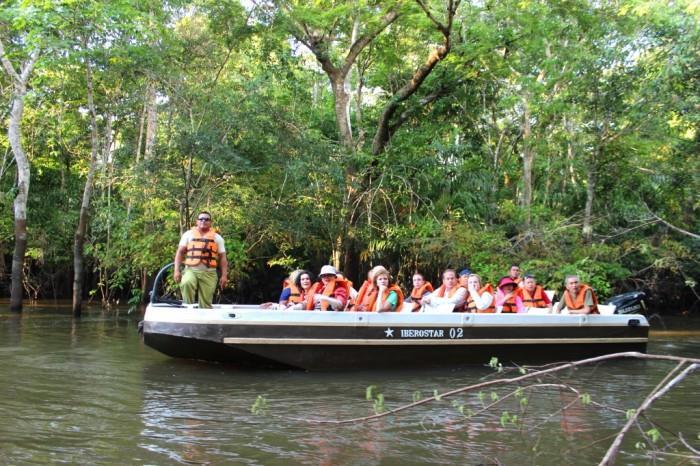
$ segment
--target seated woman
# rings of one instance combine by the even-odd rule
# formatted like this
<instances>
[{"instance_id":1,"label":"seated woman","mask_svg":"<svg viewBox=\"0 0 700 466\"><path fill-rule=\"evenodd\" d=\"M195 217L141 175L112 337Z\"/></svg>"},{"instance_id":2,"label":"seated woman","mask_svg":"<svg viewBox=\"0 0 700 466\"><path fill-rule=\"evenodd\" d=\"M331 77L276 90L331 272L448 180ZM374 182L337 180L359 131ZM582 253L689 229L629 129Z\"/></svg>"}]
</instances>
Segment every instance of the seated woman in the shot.
<instances>
[{"instance_id":1,"label":"seated woman","mask_svg":"<svg viewBox=\"0 0 700 466\"><path fill-rule=\"evenodd\" d=\"M422 298L421 303L428 306L427 312L436 311L444 306L451 307L452 309L459 308L465 302L467 290L459 285L455 269L446 269L442 275L442 285L434 292Z\"/></svg>"},{"instance_id":2,"label":"seated woman","mask_svg":"<svg viewBox=\"0 0 700 466\"><path fill-rule=\"evenodd\" d=\"M499 281L495 304L497 313L517 313L526 312L519 291L518 284L511 278L507 276L503 278Z\"/></svg>"},{"instance_id":3,"label":"seated woman","mask_svg":"<svg viewBox=\"0 0 700 466\"><path fill-rule=\"evenodd\" d=\"M349 293L349 286L345 280L336 279L336 269L332 266L328 265L324 265L319 274L320 281L314 284L310 289L306 298L305 307L308 310L329 310L342 311L346 305Z\"/></svg>"},{"instance_id":4,"label":"seated woman","mask_svg":"<svg viewBox=\"0 0 700 466\"><path fill-rule=\"evenodd\" d=\"M524 276L523 285L520 291L523 304L526 308L547 308L551 313L552 307L552 303L541 285L538 285L534 276L529 274Z\"/></svg>"},{"instance_id":5,"label":"seated woman","mask_svg":"<svg viewBox=\"0 0 700 466\"><path fill-rule=\"evenodd\" d=\"M264 309L284 309L291 305L301 301L297 300L300 293L298 286L295 283L296 279L303 270L294 270L283 282L283 288L279 298L278 303L270 302L261 303L260 307ZM291 296L291 302L289 301Z\"/></svg>"},{"instance_id":6,"label":"seated woman","mask_svg":"<svg viewBox=\"0 0 700 466\"><path fill-rule=\"evenodd\" d=\"M493 289L492 285L487 283L486 285L482 286L480 276L476 274L469 274L467 281L467 287L468 293L464 308L465 312L474 313L495 313Z\"/></svg>"},{"instance_id":7,"label":"seated woman","mask_svg":"<svg viewBox=\"0 0 700 466\"><path fill-rule=\"evenodd\" d=\"M356 296L350 300L346 310L353 311L358 311L367 309L367 305L370 299L373 299L376 294L377 290L374 284L374 276L379 271L387 271L382 265L378 265L369 270L367 274L367 280L365 280L358 291Z\"/></svg>"},{"instance_id":8,"label":"seated woman","mask_svg":"<svg viewBox=\"0 0 700 466\"><path fill-rule=\"evenodd\" d=\"M374 277L374 285L377 291L367 302L362 304L358 310L369 312L384 312L400 310L403 305L404 298L403 293L399 287L392 283L391 276L387 270L382 268L384 270L375 270Z\"/></svg>"},{"instance_id":9,"label":"seated woman","mask_svg":"<svg viewBox=\"0 0 700 466\"><path fill-rule=\"evenodd\" d=\"M411 311L416 312L420 310L421 306L421 300L425 295L430 293L433 291L433 287L431 283L426 281L424 277L421 273L415 273L412 278L413 288L408 299L405 301L411 303Z\"/></svg>"},{"instance_id":10,"label":"seated woman","mask_svg":"<svg viewBox=\"0 0 700 466\"><path fill-rule=\"evenodd\" d=\"M289 288L289 293L285 293L286 287L281 294L279 304L282 309L290 310L297 309L303 309L310 290L313 284L313 279L311 273L305 270L299 270L289 276L291 281ZM284 298L287 298L285 303Z\"/></svg>"}]
</instances>

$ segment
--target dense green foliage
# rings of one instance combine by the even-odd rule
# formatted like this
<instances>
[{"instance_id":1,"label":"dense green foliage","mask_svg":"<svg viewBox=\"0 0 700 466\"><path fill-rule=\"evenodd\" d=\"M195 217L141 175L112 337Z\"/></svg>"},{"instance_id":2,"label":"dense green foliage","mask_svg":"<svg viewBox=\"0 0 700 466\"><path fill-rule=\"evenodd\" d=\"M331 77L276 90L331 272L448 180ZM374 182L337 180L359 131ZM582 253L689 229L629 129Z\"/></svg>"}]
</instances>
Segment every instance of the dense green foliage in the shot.
<instances>
[{"instance_id":1,"label":"dense green foliage","mask_svg":"<svg viewBox=\"0 0 700 466\"><path fill-rule=\"evenodd\" d=\"M315 270L332 260L357 282L373 264L385 264L405 284L413 269L422 271L435 282L441 268L468 266L493 282L515 261L550 287L559 288L565 274L577 271L605 297L629 289L646 288L658 303L682 310L697 309L700 247L700 157L700 9L693 1L624 0L609 3L586 0L473 2L336 0L248 2L216 0L178 1L12 0L0 7L0 35L9 58L18 62L38 48L42 54L31 79L23 123L25 146L33 169L28 212L29 245L24 288L38 297L70 297L73 240L91 149L84 64L89 61L93 70L101 149L86 249L89 294L106 302L140 298L156 271L174 256L176 241L200 209L209 209L226 240L232 280L230 298L253 302L274 299L284 273L301 266ZM0 167L0 283L7 288L12 241L14 174L4 110L0 145L3 155ZM353 61L346 80L350 137L341 137L335 93L321 59L340 67L356 39L376 32ZM445 5L456 5L447 52L409 97L400 93L442 43L449 17ZM372 144L384 111L394 102L400 106L390 122L389 142L379 151ZM12 92L7 75L0 75L1 98L8 109ZM301 41L318 48L315 56Z\"/></svg>"}]
</instances>

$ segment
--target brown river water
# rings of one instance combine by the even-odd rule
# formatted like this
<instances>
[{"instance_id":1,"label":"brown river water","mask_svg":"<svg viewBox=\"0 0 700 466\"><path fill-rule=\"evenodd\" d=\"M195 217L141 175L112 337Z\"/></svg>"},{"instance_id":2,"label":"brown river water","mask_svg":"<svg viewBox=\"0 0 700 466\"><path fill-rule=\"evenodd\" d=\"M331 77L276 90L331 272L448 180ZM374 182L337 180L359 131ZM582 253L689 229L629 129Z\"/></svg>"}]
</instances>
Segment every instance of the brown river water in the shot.
<instances>
[{"instance_id":1,"label":"brown river water","mask_svg":"<svg viewBox=\"0 0 700 466\"><path fill-rule=\"evenodd\" d=\"M79 321L72 319L67 306L29 306L20 314L9 313L6 303L0 305L0 465L81 464L351 465L494 464L521 465L597 465L625 420L625 411L637 407L675 364L671 362L620 360L571 371L541 382L570 384L604 407L582 404L572 393L552 386L527 390L521 398L513 396L469 419L463 413L474 412L515 390L514 386L446 398L377 421L340 426L316 425L310 419L345 419L373 414L373 403L366 400L366 388L373 384L384 396L387 410L410 403L415 395L429 396L498 376L493 369L483 366L450 370L412 370L410 364L392 371L311 373L300 371L242 371L220 365L172 359L142 345L137 328L141 315L90 308ZM641 448L639 429L633 429L624 443L616 464L698 464L678 442L678 434L700 450L700 370L684 380L653 405L648 415L661 434L655 443L669 454L651 457L647 448ZM700 358L700 320L666 318L666 330L653 329L648 352ZM255 414L250 411L258 396L266 398L266 414ZM513 414L519 416L515 422L504 422ZM645 421L643 430L653 428Z\"/></svg>"}]
</instances>

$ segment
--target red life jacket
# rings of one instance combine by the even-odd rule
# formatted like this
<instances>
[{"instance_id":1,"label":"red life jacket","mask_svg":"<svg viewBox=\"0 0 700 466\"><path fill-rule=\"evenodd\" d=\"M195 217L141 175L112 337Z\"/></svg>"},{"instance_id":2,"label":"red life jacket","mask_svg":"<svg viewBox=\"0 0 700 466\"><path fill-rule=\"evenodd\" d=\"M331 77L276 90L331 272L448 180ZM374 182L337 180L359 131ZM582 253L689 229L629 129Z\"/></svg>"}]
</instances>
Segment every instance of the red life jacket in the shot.
<instances>
[{"instance_id":1,"label":"red life jacket","mask_svg":"<svg viewBox=\"0 0 700 466\"><path fill-rule=\"evenodd\" d=\"M420 301L425 294L434 290L430 282L425 282L421 287L417 288L414 287L410 295L412 306L412 312L415 312L420 309L421 305Z\"/></svg>"},{"instance_id":2,"label":"red life jacket","mask_svg":"<svg viewBox=\"0 0 700 466\"><path fill-rule=\"evenodd\" d=\"M475 302L472 297L470 293L467 294L467 299L465 303L465 312L476 313L495 313L495 309L494 300L493 300L488 308L482 310L478 310ZM479 296L483 295L484 292L488 292L493 295L494 294L492 285L487 283L478 292Z\"/></svg>"},{"instance_id":3,"label":"red life jacket","mask_svg":"<svg viewBox=\"0 0 700 466\"><path fill-rule=\"evenodd\" d=\"M547 307L548 303L544 299L545 293L542 286L538 285L537 284L533 294L532 295L524 288L520 289L522 302L525 307L542 308Z\"/></svg>"},{"instance_id":4,"label":"red life jacket","mask_svg":"<svg viewBox=\"0 0 700 466\"><path fill-rule=\"evenodd\" d=\"M404 301L403 291L396 285L391 285L383 292L383 296L382 301L386 301L391 291L393 291L397 293L398 300L397 305L394 311L400 311ZM379 292L375 292L368 298L366 308L365 306L364 311L369 312L375 312L375 306Z\"/></svg>"},{"instance_id":5,"label":"red life jacket","mask_svg":"<svg viewBox=\"0 0 700 466\"><path fill-rule=\"evenodd\" d=\"M585 295L587 290L591 290L591 295L593 302L593 306L591 306L591 314L599 314L597 306L598 302L597 298L593 290L590 286L581 283L580 288L575 300L571 296L568 290L565 290L564 294L564 298L567 309L574 310L582 309L585 305Z\"/></svg>"},{"instance_id":6,"label":"red life jacket","mask_svg":"<svg viewBox=\"0 0 700 466\"><path fill-rule=\"evenodd\" d=\"M201 263L210 268L216 268L218 264L218 247L215 240L216 233L213 229L209 229L206 233L201 234L198 228L194 227L191 231L193 236L187 244L187 250L184 264L187 266L195 266Z\"/></svg>"}]
</instances>

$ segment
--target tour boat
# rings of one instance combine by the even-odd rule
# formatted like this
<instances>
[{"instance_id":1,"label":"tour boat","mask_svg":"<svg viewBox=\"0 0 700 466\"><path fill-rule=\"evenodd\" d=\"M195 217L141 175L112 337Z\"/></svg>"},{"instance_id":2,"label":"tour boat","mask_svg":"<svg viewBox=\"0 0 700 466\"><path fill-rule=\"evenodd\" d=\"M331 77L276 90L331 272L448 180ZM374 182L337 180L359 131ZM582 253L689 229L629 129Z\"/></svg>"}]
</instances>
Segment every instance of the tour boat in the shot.
<instances>
[{"instance_id":1,"label":"tour boat","mask_svg":"<svg viewBox=\"0 0 700 466\"><path fill-rule=\"evenodd\" d=\"M536 312L525 314L491 314L407 312L386 312L382 313L286 310L263 309L257 305L216 304L213 309L199 309L197 305L183 305L178 301L159 298L154 291L145 313L142 329L145 344L171 357L220 362L251 368L279 367L312 370L340 370L355 369L440 367L487 363L495 356L503 364L565 361L622 351L646 352L649 327L646 317L641 314L615 313L614 304L603 309L608 313L597 315L567 315ZM633 301L629 296L624 300L628 304Z\"/></svg>"}]
</instances>

